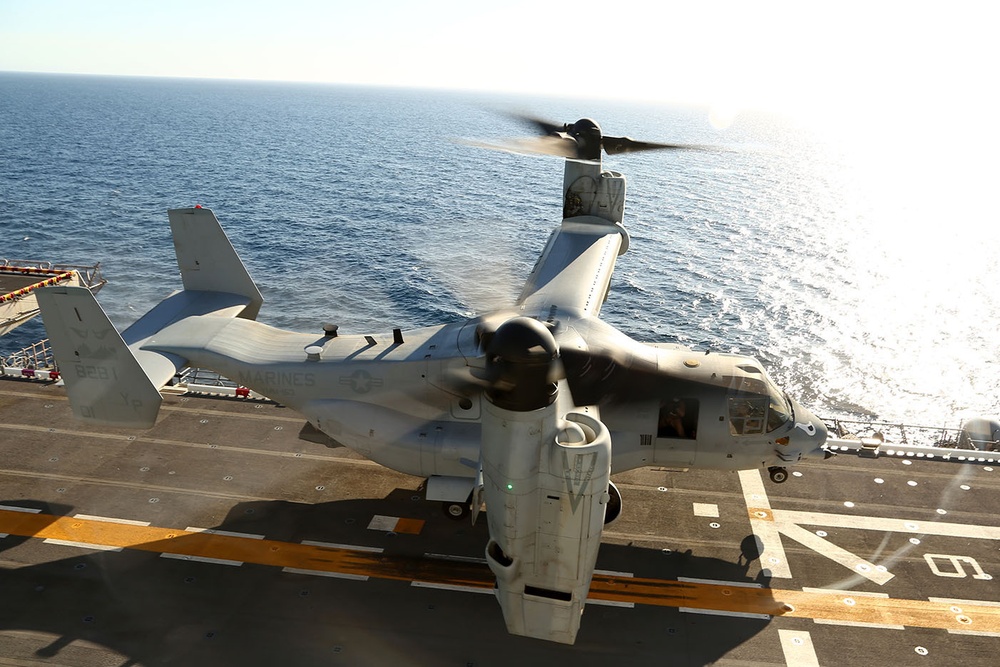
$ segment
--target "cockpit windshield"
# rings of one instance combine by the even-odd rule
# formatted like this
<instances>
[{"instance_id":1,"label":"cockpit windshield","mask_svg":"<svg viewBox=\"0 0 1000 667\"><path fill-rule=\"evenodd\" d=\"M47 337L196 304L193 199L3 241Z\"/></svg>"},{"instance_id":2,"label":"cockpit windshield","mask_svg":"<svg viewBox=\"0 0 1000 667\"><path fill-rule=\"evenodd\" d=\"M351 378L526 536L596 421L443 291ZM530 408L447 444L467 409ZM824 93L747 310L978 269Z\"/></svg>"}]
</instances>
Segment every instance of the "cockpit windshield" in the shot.
<instances>
[{"instance_id":1,"label":"cockpit windshield","mask_svg":"<svg viewBox=\"0 0 1000 667\"><path fill-rule=\"evenodd\" d=\"M731 434L736 435L756 435L772 432L788 422L792 417L791 407L783 394L766 375L760 372L760 377L736 376L729 378L731 391L728 401Z\"/></svg>"}]
</instances>

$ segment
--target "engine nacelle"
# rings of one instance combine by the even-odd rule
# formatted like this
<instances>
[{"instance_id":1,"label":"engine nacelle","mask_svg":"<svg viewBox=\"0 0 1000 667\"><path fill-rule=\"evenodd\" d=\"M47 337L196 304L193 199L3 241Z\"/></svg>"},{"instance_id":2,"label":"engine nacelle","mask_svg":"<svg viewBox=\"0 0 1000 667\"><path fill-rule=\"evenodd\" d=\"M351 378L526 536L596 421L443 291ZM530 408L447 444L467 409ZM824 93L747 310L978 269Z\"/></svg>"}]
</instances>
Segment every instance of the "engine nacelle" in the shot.
<instances>
[{"instance_id":1,"label":"engine nacelle","mask_svg":"<svg viewBox=\"0 0 1000 667\"><path fill-rule=\"evenodd\" d=\"M587 415L569 412L560 420L558 403L530 412L507 411L488 402L484 407L482 451L484 496L491 539L486 550L487 562L497 578L497 595L510 633L570 644L575 641L598 553L606 508L610 499L611 438L605 424Z\"/></svg>"}]
</instances>

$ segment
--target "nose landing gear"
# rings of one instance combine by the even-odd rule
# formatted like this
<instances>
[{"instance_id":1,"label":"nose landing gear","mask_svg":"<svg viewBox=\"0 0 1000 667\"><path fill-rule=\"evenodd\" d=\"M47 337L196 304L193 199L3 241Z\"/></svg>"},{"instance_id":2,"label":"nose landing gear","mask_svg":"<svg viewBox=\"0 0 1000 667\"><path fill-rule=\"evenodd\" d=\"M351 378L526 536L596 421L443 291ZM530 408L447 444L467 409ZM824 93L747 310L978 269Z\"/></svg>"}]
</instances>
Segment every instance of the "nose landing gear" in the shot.
<instances>
[{"instance_id":1,"label":"nose landing gear","mask_svg":"<svg viewBox=\"0 0 1000 667\"><path fill-rule=\"evenodd\" d=\"M769 475L772 482L780 484L786 481L788 477L788 471L783 467L774 466L768 468Z\"/></svg>"}]
</instances>

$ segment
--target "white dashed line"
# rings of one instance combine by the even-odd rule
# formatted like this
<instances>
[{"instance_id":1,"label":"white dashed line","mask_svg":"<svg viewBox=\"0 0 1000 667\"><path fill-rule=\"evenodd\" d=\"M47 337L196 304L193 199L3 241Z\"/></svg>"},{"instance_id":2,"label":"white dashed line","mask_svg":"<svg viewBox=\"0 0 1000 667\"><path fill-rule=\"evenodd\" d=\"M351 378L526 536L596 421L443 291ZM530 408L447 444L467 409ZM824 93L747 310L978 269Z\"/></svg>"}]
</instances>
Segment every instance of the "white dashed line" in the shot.
<instances>
[{"instance_id":1,"label":"white dashed line","mask_svg":"<svg viewBox=\"0 0 1000 667\"><path fill-rule=\"evenodd\" d=\"M694 516L705 517L711 517L718 518L719 516L718 504L704 503L693 503L693 512Z\"/></svg>"},{"instance_id":2,"label":"white dashed line","mask_svg":"<svg viewBox=\"0 0 1000 667\"><path fill-rule=\"evenodd\" d=\"M789 667L820 667L810 636L808 632L778 629L779 636L786 663Z\"/></svg>"},{"instance_id":3,"label":"white dashed line","mask_svg":"<svg viewBox=\"0 0 1000 667\"><path fill-rule=\"evenodd\" d=\"M617 601L609 600L604 600L587 598L586 603L588 605L596 605L612 607L627 608L634 608L636 603L630 602Z\"/></svg>"},{"instance_id":4,"label":"white dashed line","mask_svg":"<svg viewBox=\"0 0 1000 667\"><path fill-rule=\"evenodd\" d=\"M929 597L928 599L930 602L956 605L968 605L981 606L1000 607L1000 602L996 601L975 600L969 599L955 599L951 598Z\"/></svg>"},{"instance_id":5,"label":"white dashed line","mask_svg":"<svg viewBox=\"0 0 1000 667\"><path fill-rule=\"evenodd\" d=\"M757 619L762 620L769 620L773 617L767 614L762 614L746 612L740 612L720 610L683 607L681 607L677 610L682 613L703 614L701 615L723 616L741 618Z\"/></svg>"},{"instance_id":6,"label":"white dashed line","mask_svg":"<svg viewBox=\"0 0 1000 667\"><path fill-rule=\"evenodd\" d=\"M612 571L597 569L593 570L595 575L599 574L605 576L623 577L630 578L634 577L634 573L628 572Z\"/></svg>"},{"instance_id":7,"label":"white dashed line","mask_svg":"<svg viewBox=\"0 0 1000 667\"><path fill-rule=\"evenodd\" d=\"M369 530L383 531L390 532L394 531L399 519L398 517L378 515L374 515L368 526Z\"/></svg>"},{"instance_id":8,"label":"white dashed line","mask_svg":"<svg viewBox=\"0 0 1000 667\"><path fill-rule=\"evenodd\" d=\"M861 591L853 590L845 590L822 588L808 587L804 587L800 590L807 593L820 594L831 594L842 595L848 597L868 597L887 598L890 596L886 593Z\"/></svg>"},{"instance_id":9,"label":"white dashed line","mask_svg":"<svg viewBox=\"0 0 1000 667\"><path fill-rule=\"evenodd\" d=\"M199 533L242 538L262 540L265 536L264 535L220 530L196 527L189 527L185 528L185 532L194 532Z\"/></svg>"},{"instance_id":10,"label":"white dashed line","mask_svg":"<svg viewBox=\"0 0 1000 667\"><path fill-rule=\"evenodd\" d=\"M989 637L1000 637L1000 633L996 632L975 631L971 630L961 630L949 629L946 631L950 634L967 635Z\"/></svg>"},{"instance_id":11,"label":"white dashed line","mask_svg":"<svg viewBox=\"0 0 1000 667\"><path fill-rule=\"evenodd\" d=\"M0 505L0 510L4 510L8 511L28 513L39 513L42 511L40 509L19 507L17 506Z\"/></svg>"},{"instance_id":12,"label":"white dashed line","mask_svg":"<svg viewBox=\"0 0 1000 667\"><path fill-rule=\"evenodd\" d=\"M365 546L344 544L324 542L318 541L304 540L300 543L307 546L357 551L376 553L383 553L383 548Z\"/></svg>"},{"instance_id":13,"label":"white dashed line","mask_svg":"<svg viewBox=\"0 0 1000 667\"><path fill-rule=\"evenodd\" d=\"M492 595L495 589L484 587L462 586L447 584L440 584L431 582L417 581L411 581L411 587L428 588L451 591L484 594L488 594Z\"/></svg>"},{"instance_id":14,"label":"white dashed line","mask_svg":"<svg viewBox=\"0 0 1000 667\"><path fill-rule=\"evenodd\" d=\"M161 553L159 557L179 560L215 564L234 566L238 567L242 566L243 562L239 561L224 559L194 556L182 554L166 553Z\"/></svg>"},{"instance_id":15,"label":"white dashed line","mask_svg":"<svg viewBox=\"0 0 1000 667\"><path fill-rule=\"evenodd\" d=\"M486 559L481 557L464 556L444 554L434 553L425 553L424 556L431 559L470 563L485 564L487 563Z\"/></svg>"},{"instance_id":16,"label":"white dashed line","mask_svg":"<svg viewBox=\"0 0 1000 667\"><path fill-rule=\"evenodd\" d=\"M816 624L827 625L847 626L854 627L880 629L905 630L905 626L901 625L884 624L855 621L848 621L817 618L813 619Z\"/></svg>"},{"instance_id":17,"label":"white dashed line","mask_svg":"<svg viewBox=\"0 0 1000 667\"><path fill-rule=\"evenodd\" d=\"M72 518L95 521L138 526L151 526L150 522L115 518L95 515L81 514L77 514Z\"/></svg>"},{"instance_id":18,"label":"white dashed line","mask_svg":"<svg viewBox=\"0 0 1000 667\"><path fill-rule=\"evenodd\" d=\"M742 582L722 580L718 580L684 577L678 577L677 581L681 582L714 585L754 588L763 588L762 584L754 582Z\"/></svg>"},{"instance_id":19,"label":"white dashed line","mask_svg":"<svg viewBox=\"0 0 1000 667\"><path fill-rule=\"evenodd\" d=\"M42 541L48 544L50 544L75 547L94 550L119 552L123 550L124 547L71 541L52 538L48 538Z\"/></svg>"},{"instance_id":20,"label":"white dashed line","mask_svg":"<svg viewBox=\"0 0 1000 667\"><path fill-rule=\"evenodd\" d=\"M289 567L285 567L281 570L287 573L343 579L362 581L368 581L369 575L359 575L355 574L316 570Z\"/></svg>"}]
</instances>

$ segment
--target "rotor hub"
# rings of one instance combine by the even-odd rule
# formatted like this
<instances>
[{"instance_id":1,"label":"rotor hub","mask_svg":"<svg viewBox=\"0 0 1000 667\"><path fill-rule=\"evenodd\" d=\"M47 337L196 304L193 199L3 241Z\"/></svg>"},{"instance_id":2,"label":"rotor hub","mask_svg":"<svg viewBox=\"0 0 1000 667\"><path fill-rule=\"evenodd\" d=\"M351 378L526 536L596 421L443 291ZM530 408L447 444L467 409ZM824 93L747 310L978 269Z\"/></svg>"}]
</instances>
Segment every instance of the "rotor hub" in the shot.
<instances>
[{"instance_id":1,"label":"rotor hub","mask_svg":"<svg viewBox=\"0 0 1000 667\"><path fill-rule=\"evenodd\" d=\"M589 160L601 160L602 132L596 121L588 118L583 118L568 126L565 131L577 141L579 158Z\"/></svg>"},{"instance_id":2,"label":"rotor hub","mask_svg":"<svg viewBox=\"0 0 1000 667\"><path fill-rule=\"evenodd\" d=\"M529 411L546 407L554 402L556 394L556 385L551 380L553 362L558 356L558 347L551 333L545 325L531 318L515 317L501 324L490 339L486 351L486 363L491 385L486 392L487 398L500 408L515 411Z\"/></svg>"}]
</instances>

